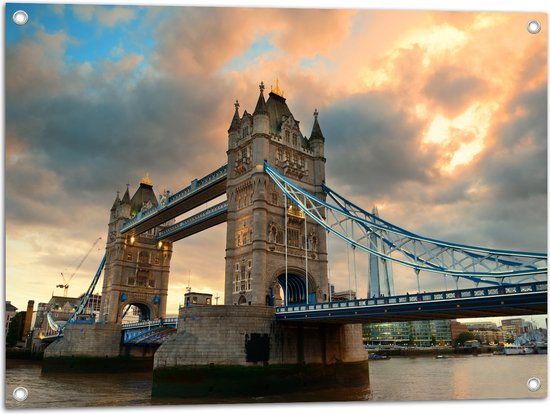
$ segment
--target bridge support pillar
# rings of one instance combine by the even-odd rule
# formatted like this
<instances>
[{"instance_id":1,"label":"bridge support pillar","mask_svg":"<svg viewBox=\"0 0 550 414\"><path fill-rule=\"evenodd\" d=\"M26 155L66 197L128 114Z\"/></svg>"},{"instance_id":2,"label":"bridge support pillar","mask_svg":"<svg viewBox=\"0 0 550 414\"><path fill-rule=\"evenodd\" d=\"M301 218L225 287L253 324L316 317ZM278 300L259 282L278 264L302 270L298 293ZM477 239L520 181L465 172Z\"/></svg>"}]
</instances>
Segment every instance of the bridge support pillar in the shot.
<instances>
[{"instance_id":1,"label":"bridge support pillar","mask_svg":"<svg viewBox=\"0 0 550 414\"><path fill-rule=\"evenodd\" d=\"M52 343L47 347L44 354L44 358L57 357L102 357L107 358L119 356L120 350L121 326L114 324L68 324L64 330L63 336Z\"/></svg>"},{"instance_id":2,"label":"bridge support pillar","mask_svg":"<svg viewBox=\"0 0 550 414\"><path fill-rule=\"evenodd\" d=\"M135 358L125 355L121 356L121 326L117 324L68 324L64 330L64 336L54 341L45 349L42 371L66 371L97 372L145 370L152 368L152 358Z\"/></svg>"},{"instance_id":3,"label":"bridge support pillar","mask_svg":"<svg viewBox=\"0 0 550 414\"><path fill-rule=\"evenodd\" d=\"M367 354L362 345L361 325L315 324L291 324L275 322L273 307L263 306L212 306L208 307L182 308L179 315L177 334L165 341L154 355L153 396L204 397L231 397L236 399L267 395L283 395L284 401L301 400L305 393L328 389L346 389L346 399L364 399L369 386ZM319 400L319 394L314 395L312 400Z\"/></svg>"}]
</instances>

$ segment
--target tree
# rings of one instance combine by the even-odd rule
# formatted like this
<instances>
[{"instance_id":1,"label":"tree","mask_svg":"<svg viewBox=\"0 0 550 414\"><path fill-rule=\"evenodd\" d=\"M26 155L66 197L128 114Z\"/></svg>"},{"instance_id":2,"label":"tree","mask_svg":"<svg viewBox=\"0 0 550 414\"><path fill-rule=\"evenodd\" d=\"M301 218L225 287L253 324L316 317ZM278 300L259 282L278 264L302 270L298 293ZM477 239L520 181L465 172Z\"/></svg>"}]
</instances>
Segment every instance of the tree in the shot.
<instances>
[{"instance_id":1,"label":"tree","mask_svg":"<svg viewBox=\"0 0 550 414\"><path fill-rule=\"evenodd\" d=\"M466 341L470 340L474 340L475 338L474 334L469 331L465 331L465 332L460 333L457 338L456 342L458 346L462 346Z\"/></svg>"},{"instance_id":2,"label":"tree","mask_svg":"<svg viewBox=\"0 0 550 414\"><path fill-rule=\"evenodd\" d=\"M19 334L20 334L22 324L24 323L24 317L26 312L22 311L17 313L10 321L6 337L6 346L11 347L15 346L18 340L20 340Z\"/></svg>"}]
</instances>

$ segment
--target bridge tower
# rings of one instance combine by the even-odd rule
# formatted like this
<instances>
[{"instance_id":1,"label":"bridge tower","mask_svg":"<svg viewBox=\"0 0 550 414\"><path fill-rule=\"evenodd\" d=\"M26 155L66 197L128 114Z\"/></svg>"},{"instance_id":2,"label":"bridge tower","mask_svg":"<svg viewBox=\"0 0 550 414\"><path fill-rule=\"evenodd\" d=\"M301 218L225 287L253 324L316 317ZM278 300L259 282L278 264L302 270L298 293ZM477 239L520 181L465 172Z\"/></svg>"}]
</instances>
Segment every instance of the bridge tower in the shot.
<instances>
[{"instance_id":1,"label":"bridge tower","mask_svg":"<svg viewBox=\"0 0 550 414\"><path fill-rule=\"evenodd\" d=\"M235 102L235 112L228 131L228 171L227 188L228 206L226 252L225 305L280 305L286 296L289 303L312 303L326 299L328 290L326 234L323 228L311 220L305 221L305 214L290 202L263 171L263 163L265 159L280 172L308 191L324 199L321 186L325 178L324 138L318 122L318 113L315 109L313 127L309 139L301 134L299 121L295 119L278 84L271 91L266 102L263 81L260 85L260 92L254 112L250 114L245 110L241 118L239 111L239 102ZM285 250L285 236L288 242Z\"/></svg>"},{"instance_id":2,"label":"bridge tower","mask_svg":"<svg viewBox=\"0 0 550 414\"><path fill-rule=\"evenodd\" d=\"M172 243L165 241L161 243L154 240L159 228L155 228L139 235L121 234L120 229L124 222L137 214L142 210L158 205L151 180L146 176L141 181L139 187L131 198L128 187L121 201L118 193L110 212L106 250L107 259L105 265L100 315L100 319L112 323L120 323L124 312L129 306L134 305L139 309L140 319L144 320L165 317L167 299L170 263L172 251Z\"/></svg>"}]
</instances>

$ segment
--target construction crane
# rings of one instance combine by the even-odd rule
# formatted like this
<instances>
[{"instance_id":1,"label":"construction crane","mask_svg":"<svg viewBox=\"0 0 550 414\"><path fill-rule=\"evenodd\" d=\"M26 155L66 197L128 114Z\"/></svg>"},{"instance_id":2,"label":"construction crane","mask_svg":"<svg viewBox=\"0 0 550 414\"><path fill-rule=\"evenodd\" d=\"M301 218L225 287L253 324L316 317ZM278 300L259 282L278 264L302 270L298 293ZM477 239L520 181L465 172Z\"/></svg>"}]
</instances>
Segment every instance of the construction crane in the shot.
<instances>
[{"instance_id":1,"label":"construction crane","mask_svg":"<svg viewBox=\"0 0 550 414\"><path fill-rule=\"evenodd\" d=\"M63 297L67 297L68 290L69 286L69 283L76 273L80 268L93 249L96 245L101 239L101 237L99 237L93 244L92 246L82 259L72 274L66 279L64 274L61 271L61 275L64 283L56 285L57 288L63 288L64 290Z\"/></svg>"}]
</instances>

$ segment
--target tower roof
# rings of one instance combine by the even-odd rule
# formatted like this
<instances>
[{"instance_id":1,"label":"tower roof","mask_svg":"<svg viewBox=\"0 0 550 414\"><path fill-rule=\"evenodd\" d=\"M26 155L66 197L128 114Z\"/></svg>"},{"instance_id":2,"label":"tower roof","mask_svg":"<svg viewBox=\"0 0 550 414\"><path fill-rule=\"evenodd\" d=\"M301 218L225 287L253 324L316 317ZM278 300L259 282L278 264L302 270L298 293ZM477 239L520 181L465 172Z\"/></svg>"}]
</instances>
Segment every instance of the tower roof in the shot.
<instances>
[{"instance_id":1,"label":"tower roof","mask_svg":"<svg viewBox=\"0 0 550 414\"><path fill-rule=\"evenodd\" d=\"M140 182L140 186L132 197L130 202L131 206L131 213L132 215L136 214L141 211L142 208L150 203L151 208L158 205L157 197L154 192L151 180L147 176Z\"/></svg>"},{"instance_id":2,"label":"tower roof","mask_svg":"<svg viewBox=\"0 0 550 414\"><path fill-rule=\"evenodd\" d=\"M283 116L292 116L292 114L286 103L286 99L282 96L272 91L269 93L269 97L266 103L267 112L269 117L269 122L270 132L278 134L281 132L281 127L283 120Z\"/></svg>"},{"instance_id":3,"label":"tower roof","mask_svg":"<svg viewBox=\"0 0 550 414\"><path fill-rule=\"evenodd\" d=\"M323 142L325 141L325 139L322 132L318 122L318 113L317 109L315 109L314 114L314 122L310 138L310 141L315 140L319 140Z\"/></svg>"},{"instance_id":4,"label":"tower roof","mask_svg":"<svg viewBox=\"0 0 550 414\"><path fill-rule=\"evenodd\" d=\"M240 106L238 100L236 100L234 106L235 104L235 110L230 127L229 126L228 132L230 132L237 131L240 127L240 118L238 110L239 106Z\"/></svg>"}]
</instances>

